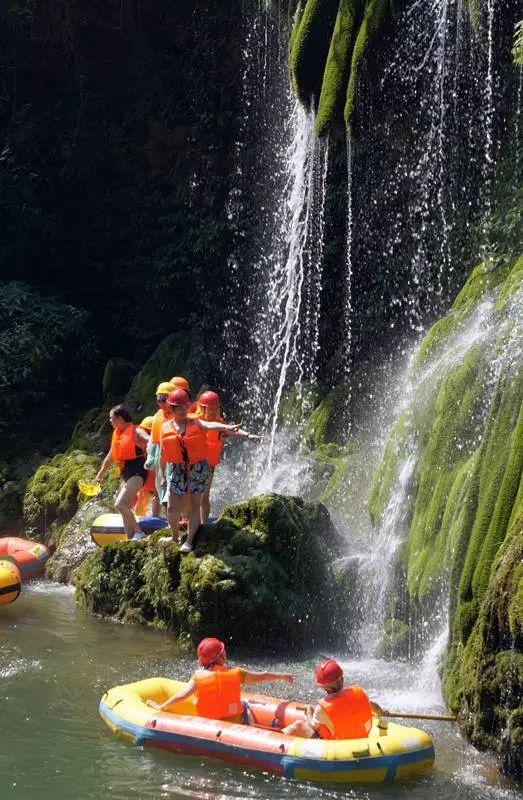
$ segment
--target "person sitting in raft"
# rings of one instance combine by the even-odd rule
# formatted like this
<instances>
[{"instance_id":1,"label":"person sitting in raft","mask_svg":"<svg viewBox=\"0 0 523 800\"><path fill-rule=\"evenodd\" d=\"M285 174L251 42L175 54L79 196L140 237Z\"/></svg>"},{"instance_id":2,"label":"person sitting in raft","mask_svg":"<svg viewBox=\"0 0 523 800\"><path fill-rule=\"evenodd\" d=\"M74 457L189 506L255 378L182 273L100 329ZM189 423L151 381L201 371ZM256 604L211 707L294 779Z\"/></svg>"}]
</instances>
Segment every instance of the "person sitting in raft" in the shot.
<instances>
[{"instance_id":1,"label":"person sitting in raft","mask_svg":"<svg viewBox=\"0 0 523 800\"><path fill-rule=\"evenodd\" d=\"M110 450L106 456L95 479L98 483L102 481L112 462L116 463L121 476L122 484L115 503L115 507L120 513L123 519L124 531L128 539L143 539L143 534L137 522L131 507L138 493L147 480L147 471L145 467L145 453L149 440L148 432L133 424L130 411L121 403L110 410L109 420L113 430Z\"/></svg>"},{"instance_id":2,"label":"person sitting in raft","mask_svg":"<svg viewBox=\"0 0 523 800\"><path fill-rule=\"evenodd\" d=\"M169 698L160 705L149 699L146 703L159 711L169 711L173 705L180 701L185 700L193 695L198 716L232 722L243 722L249 725L248 709L241 699L241 686L281 680L289 684L293 684L294 676L288 673L252 672L243 668L232 668L227 666L227 655L224 643L216 638L204 638L197 647L197 656L200 669L193 676L184 689Z\"/></svg>"},{"instance_id":3,"label":"person sitting in raft","mask_svg":"<svg viewBox=\"0 0 523 800\"><path fill-rule=\"evenodd\" d=\"M388 712L384 711L379 705L371 701L360 686L351 686L344 688L344 674L340 665L335 661L328 659L321 662L315 671L316 684L326 691L326 695L314 705L307 708L305 721L297 721L284 728L282 732L286 734L306 738L339 739L352 739L367 738L371 729L373 713L382 716L387 716Z\"/></svg>"},{"instance_id":4,"label":"person sitting in raft","mask_svg":"<svg viewBox=\"0 0 523 800\"><path fill-rule=\"evenodd\" d=\"M178 542L180 515L184 507L185 494L190 496L190 513L187 539L180 549L183 554L192 551L194 537L200 524L200 513L201 501L208 475L206 431L214 430L225 432L229 435L257 441L262 437L240 429L239 425L225 424L188 416L190 400L186 391L179 389L168 395L167 402L173 416L163 424L160 437L162 470L166 464L172 469L169 487L167 515L172 534L172 539L164 537L160 542L171 541Z\"/></svg>"}]
</instances>

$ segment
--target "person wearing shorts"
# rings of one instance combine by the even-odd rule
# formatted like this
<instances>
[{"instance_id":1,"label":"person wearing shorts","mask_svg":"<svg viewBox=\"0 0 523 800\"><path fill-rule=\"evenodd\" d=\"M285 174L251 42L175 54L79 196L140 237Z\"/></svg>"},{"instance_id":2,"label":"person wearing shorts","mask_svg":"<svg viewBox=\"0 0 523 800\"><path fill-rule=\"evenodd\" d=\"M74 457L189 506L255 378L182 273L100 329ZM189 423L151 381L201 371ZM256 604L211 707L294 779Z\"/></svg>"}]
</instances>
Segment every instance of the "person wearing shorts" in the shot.
<instances>
[{"instance_id":1,"label":"person wearing shorts","mask_svg":"<svg viewBox=\"0 0 523 800\"><path fill-rule=\"evenodd\" d=\"M162 468L169 463L171 470L168 497L167 516L171 530L172 538L164 537L159 541L170 542L178 542L180 518L188 496L190 510L187 539L180 549L183 554L192 551L194 538L200 524L201 503L209 473L206 433L211 430L226 432L228 435L259 439L259 437L240 430L241 426L207 421L189 415L190 399L186 391L178 388L167 396L167 403L173 416L163 424L160 439Z\"/></svg>"}]
</instances>

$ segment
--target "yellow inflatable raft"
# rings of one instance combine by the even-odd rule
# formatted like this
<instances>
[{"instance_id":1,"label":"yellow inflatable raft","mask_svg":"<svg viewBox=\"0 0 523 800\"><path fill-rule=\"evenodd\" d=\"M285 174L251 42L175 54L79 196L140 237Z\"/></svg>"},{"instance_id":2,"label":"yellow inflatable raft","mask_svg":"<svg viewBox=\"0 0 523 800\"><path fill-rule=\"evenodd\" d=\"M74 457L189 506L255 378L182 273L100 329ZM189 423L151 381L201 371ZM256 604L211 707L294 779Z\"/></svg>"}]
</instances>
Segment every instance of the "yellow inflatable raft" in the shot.
<instances>
[{"instance_id":1,"label":"yellow inflatable raft","mask_svg":"<svg viewBox=\"0 0 523 800\"><path fill-rule=\"evenodd\" d=\"M19 596L21 589L21 576L18 567L12 562L8 560L0 559L0 605L7 605L15 601Z\"/></svg>"},{"instance_id":2,"label":"yellow inflatable raft","mask_svg":"<svg viewBox=\"0 0 523 800\"><path fill-rule=\"evenodd\" d=\"M162 712L155 710L146 704L147 699L160 703L186 686L182 683L162 678L152 678L112 689L103 695L99 708L101 716L110 729L139 745L159 748L178 753L216 758L236 765L259 769L289 778L343 784L357 782L383 782L420 774L430 769L434 760L434 748L430 735L420 730L392 723L382 726L376 718L368 738L356 740L339 740L305 739L282 734L281 728L304 715L304 705L262 695L243 694L242 698L248 705L252 723L248 725L197 717L192 699L176 704L176 711Z\"/></svg>"}]
</instances>

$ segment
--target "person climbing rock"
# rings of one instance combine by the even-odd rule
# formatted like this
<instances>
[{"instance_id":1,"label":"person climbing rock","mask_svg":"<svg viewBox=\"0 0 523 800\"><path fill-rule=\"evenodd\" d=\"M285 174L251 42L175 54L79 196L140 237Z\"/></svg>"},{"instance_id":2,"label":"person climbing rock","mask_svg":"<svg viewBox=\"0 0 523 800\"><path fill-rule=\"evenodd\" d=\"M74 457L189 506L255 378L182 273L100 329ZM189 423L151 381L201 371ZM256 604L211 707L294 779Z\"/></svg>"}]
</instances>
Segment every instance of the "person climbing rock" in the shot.
<instances>
[{"instance_id":1,"label":"person climbing rock","mask_svg":"<svg viewBox=\"0 0 523 800\"><path fill-rule=\"evenodd\" d=\"M125 405L121 404L110 409L109 420L113 430L110 449L104 460L95 480L101 483L112 462L116 463L120 474L122 483L115 502L115 507L122 516L125 533L128 539L142 539L143 535L132 510L132 506L140 490L147 480L147 471L145 467L145 453L149 440L148 432L133 424L130 412Z\"/></svg>"},{"instance_id":2,"label":"person climbing rock","mask_svg":"<svg viewBox=\"0 0 523 800\"><path fill-rule=\"evenodd\" d=\"M232 668L228 666L225 644L216 638L204 638L197 647L197 656L200 669L192 676L185 689L170 697L160 705L149 699L146 703L157 710L168 711L176 703L194 696L197 715L202 717L249 724L248 706L241 698L241 686L282 680L289 684L293 683L294 677L291 673L268 672L253 672L240 667Z\"/></svg>"},{"instance_id":3,"label":"person climbing rock","mask_svg":"<svg viewBox=\"0 0 523 800\"><path fill-rule=\"evenodd\" d=\"M191 552L195 535L200 523L201 502L208 476L207 445L206 433L212 430L224 432L231 436L237 436L258 441L261 437L241 430L239 425L207 421L189 415L190 400L186 390L178 389L168 395L167 402L173 416L163 424L160 437L162 470L169 464L171 472L168 488L168 499L167 516L172 534L172 541L178 542L180 515L184 507L184 499L187 494L190 499L190 513L187 540L182 546L181 553ZM170 541L164 537L163 541Z\"/></svg>"},{"instance_id":4,"label":"person climbing rock","mask_svg":"<svg viewBox=\"0 0 523 800\"><path fill-rule=\"evenodd\" d=\"M208 475L202 496L201 509L201 523L204 524L208 521L210 513L210 493L215 469L220 461L223 450L224 438L228 435L226 431L209 430L206 434L207 448L207 460L209 467ZM204 391L199 397L196 404L195 416L206 421L215 421L226 424L221 415L221 405L219 395L213 391ZM247 432L240 429L236 435L245 435L249 438Z\"/></svg>"},{"instance_id":5,"label":"person climbing rock","mask_svg":"<svg viewBox=\"0 0 523 800\"><path fill-rule=\"evenodd\" d=\"M358 686L351 686L344 688L344 674L340 665L335 660L327 659L319 664L315 671L316 684L325 690L325 696L314 705L307 708L305 721L297 721L282 729L283 733L306 738L339 739L353 739L366 738L371 730L373 713L382 716L387 716L387 712L374 702L370 701L365 692Z\"/></svg>"}]
</instances>

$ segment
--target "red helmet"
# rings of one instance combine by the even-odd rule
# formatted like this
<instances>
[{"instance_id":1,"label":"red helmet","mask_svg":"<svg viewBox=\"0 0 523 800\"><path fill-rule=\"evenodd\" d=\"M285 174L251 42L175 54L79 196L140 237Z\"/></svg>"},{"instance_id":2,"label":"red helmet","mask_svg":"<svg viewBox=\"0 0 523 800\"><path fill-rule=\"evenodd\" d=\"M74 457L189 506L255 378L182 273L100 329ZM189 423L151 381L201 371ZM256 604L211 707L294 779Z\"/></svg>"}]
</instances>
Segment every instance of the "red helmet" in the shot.
<instances>
[{"instance_id":1,"label":"red helmet","mask_svg":"<svg viewBox=\"0 0 523 800\"><path fill-rule=\"evenodd\" d=\"M218 394L212 391L204 391L200 396L197 401L201 406L206 407L213 409L218 409L220 406L220 400Z\"/></svg>"},{"instance_id":2,"label":"red helmet","mask_svg":"<svg viewBox=\"0 0 523 800\"><path fill-rule=\"evenodd\" d=\"M336 661L330 659L326 659L319 664L315 671L315 677L317 685L327 688L337 683L344 674L342 669Z\"/></svg>"},{"instance_id":3,"label":"red helmet","mask_svg":"<svg viewBox=\"0 0 523 800\"><path fill-rule=\"evenodd\" d=\"M190 406L190 399L188 393L183 389L177 389L170 392L167 396L166 404L173 406Z\"/></svg>"},{"instance_id":4,"label":"red helmet","mask_svg":"<svg viewBox=\"0 0 523 800\"><path fill-rule=\"evenodd\" d=\"M225 644L221 641L215 638L204 638L199 644L197 650L197 655L200 666L208 666L214 662L225 653Z\"/></svg>"}]
</instances>

